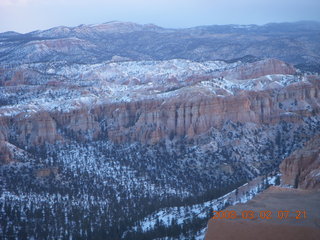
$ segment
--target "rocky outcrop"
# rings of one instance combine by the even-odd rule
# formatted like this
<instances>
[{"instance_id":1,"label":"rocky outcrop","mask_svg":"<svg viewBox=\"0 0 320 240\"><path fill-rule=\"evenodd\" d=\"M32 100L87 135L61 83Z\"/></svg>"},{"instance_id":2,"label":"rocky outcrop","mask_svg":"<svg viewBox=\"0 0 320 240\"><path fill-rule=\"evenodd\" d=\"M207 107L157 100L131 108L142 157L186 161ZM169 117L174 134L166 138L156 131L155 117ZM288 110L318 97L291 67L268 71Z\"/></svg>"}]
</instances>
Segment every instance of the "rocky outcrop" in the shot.
<instances>
[{"instance_id":1,"label":"rocky outcrop","mask_svg":"<svg viewBox=\"0 0 320 240\"><path fill-rule=\"evenodd\" d=\"M3 164L8 164L13 162L17 162L24 158L24 159L28 159L28 152L25 151L10 143L6 141L0 140L0 165Z\"/></svg>"},{"instance_id":2,"label":"rocky outcrop","mask_svg":"<svg viewBox=\"0 0 320 240\"><path fill-rule=\"evenodd\" d=\"M266 60L249 63L248 64L239 66L234 69L225 71L220 75L233 79L240 79L238 80L247 79L257 78L259 77L272 74L294 74L296 73L296 69L291 65L279 60L275 59L266 59Z\"/></svg>"},{"instance_id":3,"label":"rocky outcrop","mask_svg":"<svg viewBox=\"0 0 320 240\"><path fill-rule=\"evenodd\" d=\"M320 191L309 191L305 190L284 188L272 186L255 197L251 200L243 204L238 204L222 210L225 214L229 211L235 211L238 218L233 219L229 218L211 219L208 223L208 228L206 233L205 240L227 240L232 239L247 240L256 239L256 235L260 240L281 239L303 240L308 239L313 240L317 239L320 233L319 224L319 215L320 211L319 206ZM246 219L241 214L248 211L254 212L254 218ZM285 218L279 218L278 212L284 210L291 214ZM270 218L262 218L260 214L266 211L270 213ZM306 212L306 218L302 213L299 215L301 208Z\"/></svg>"},{"instance_id":4,"label":"rocky outcrop","mask_svg":"<svg viewBox=\"0 0 320 240\"><path fill-rule=\"evenodd\" d=\"M14 158L12 153L8 147L7 146L6 142L4 141L0 141L0 163L3 164L7 164L13 161Z\"/></svg>"},{"instance_id":5,"label":"rocky outcrop","mask_svg":"<svg viewBox=\"0 0 320 240\"><path fill-rule=\"evenodd\" d=\"M51 176L57 176L58 174L59 169L56 167L50 167L52 168L47 168L37 169L35 172L35 176L39 178L43 178Z\"/></svg>"},{"instance_id":6,"label":"rocky outcrop","mask_svg":"<svg viewBox=\"0 0 320 240\"><path fill-rule=\"evenodd\" d=\"M183 91L178 95L169 99L165 99L137 101L122 103L101 105L94 107L90 110L90 114L84 110L64 115L55 115L54 119L62 126L68 126L68 128L77 132L80 127L83 132L91 132L94 138L102 134L115 142L123 142L138 141L146 143L155 143L162 139L167 138L182 137L186 136L190 138L206 133L210 128L215 127L219 128L226 121L240 122L269 123L276 123L282 120L293 121L299 121L301 117L315 114L320 109L318 96L319 88L318 81L314 84L297 84L286 89L272 91L250 92L242 92L238 95L234 96L222 96L208 95L205 93L200 93L196 90L188 92ZM290 113L285 109L288 105L280 103L290 101L294 104L295 98L297 102L305 103L310 109L297 106L290 108ZM83 122L78 125L71 122Z\"/></svg>"},{"instance_id":7,"label":"rocky outcrop","mask_svg":"<svg viewBox=\"0 0 320 240\"><path fill-rule=\"evenodd\" d=\"M40 113L30 114L29 117L27 113L22 113L15 117L14 122L15 122L14 127L14 131L15 135L11 137L14 138L16 135L16 141L20 144L27 146L32 146L41 145L46 142L53 143L58 140L62 139L57 129L57 123L51 118L50 113L44 112L38 112Z\"/></svg>"},{"instance_id":8,"label":"rocky outcrop","mask_svg":"<svg viewBox=\"0 0 320 240\"><path fill-rule=\"evenodd\" d=\"M280 168L282 175L281 179L283 185L287 185L292 186L296 188L307 189L320 189L320 136L318 135L305 144L303 148L298 150L293 153L281 163Z\"/></svg>"},{"instance_id":9,"label":"rocky outcrop","mask_svg":"<svg viewBox=\"0 0 320 240\"><path fill-rule=\"evenodd\" d=\"M214 95L204 91L200 93L198 88L187 91L183 89L175 96L166 99L162 98L127 102L110 103L106 102L94 105L81 105L76 109L65 112L61 111L21 113L12 117L7 116L0 119L3 123L0 128L0 137L4 140L9 141L13 140L20 146L33 146L40 145L46 142L50 143L74 137L79 140L92 140L100 138L107 138L116 142L124 142L137 141L145 143L154 143L166 138L170 139L186 136L190 138L206 133L210 128L215 127L219 128L225 121L264 123L276 123L282 120L291 121L299 121L304 116L310 116L319 112L319 80L312 83L308 82L293 84L286 88L256 92L250 91L243 91L236 95L222 96ZM299 103L295 107L295 102Z\"/></svg>"},{"instance_id":10,"label":"rocky outcrop","mask_svg":"<svg viewBox=\"0 0 320 240\"><path fill-rule=\"evenodd\" d=\"M319 92L320 88L319 76L292 75L297 72L293 67L279 60L270 59L249 63L234 63L230 64L220 61L199 63L183 60L174 60L159 62L148 62L106 63L99 65L76 65L70 66L46 64L35 64L28 66L7 68L0 80L4 86L1 90L0 101L0 139L24 149L45 144L68 140L89 141L101 139L119 143L134 142L153 144L165 139L193 138L208 133L211 128L219 128L227 121L243 123L250 122L260 124L275 124L281 121L299 122L302 118L320 114ZM130 80L128 76L136 79L139 83L133 83L129 86L123 83ZM8 159L13 158L4 150L3 158ZM28 92L23 88L19 84L27 84Z\"/></svg>"}]
</instances>

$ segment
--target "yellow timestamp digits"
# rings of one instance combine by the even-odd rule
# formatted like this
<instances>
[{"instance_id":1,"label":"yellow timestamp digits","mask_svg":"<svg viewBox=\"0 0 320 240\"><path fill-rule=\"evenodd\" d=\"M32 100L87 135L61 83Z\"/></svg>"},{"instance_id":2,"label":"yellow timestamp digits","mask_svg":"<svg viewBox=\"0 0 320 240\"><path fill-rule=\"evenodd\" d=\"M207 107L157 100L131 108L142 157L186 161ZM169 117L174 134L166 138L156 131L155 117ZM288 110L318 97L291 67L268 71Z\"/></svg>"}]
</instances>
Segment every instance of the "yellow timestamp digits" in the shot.
<instances>
[{"instance_id":1,"label":"yellow timestamp digits","mask_svg":"<svg viewBox=\"0 0 320 240\"><path fill-rule=\"evenodd\" d=\"M239 215L236 211L233 210L229 211L230 210L225 210L223 211L213 211L213 215L212 220L223 219L247 219L254 220L259 218L268 220L273 218L274 217L275 217L281 220L286 219L306 219L307 217L306 211L304 210L291 211L287 210L280 210L273 214L273 212L269 210L256 212L252 210L246 210L242 211Z\"/></svg>"}]
</instances>

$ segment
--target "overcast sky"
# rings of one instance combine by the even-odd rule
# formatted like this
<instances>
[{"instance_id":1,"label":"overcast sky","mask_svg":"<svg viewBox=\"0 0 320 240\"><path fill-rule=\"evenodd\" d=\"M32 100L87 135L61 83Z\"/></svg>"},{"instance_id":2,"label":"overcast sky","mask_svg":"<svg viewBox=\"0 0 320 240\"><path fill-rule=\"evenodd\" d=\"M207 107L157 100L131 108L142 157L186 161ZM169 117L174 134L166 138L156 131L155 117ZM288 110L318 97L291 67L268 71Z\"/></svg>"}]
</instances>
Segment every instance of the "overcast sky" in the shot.
<instances>
[{"instance_id":1,"label":"overcast sky","mask_svg":"<svg viewBox=\"0 0 320 240\"><path fill-rule=\"evenodd\" d=\"M135 22L143 24L148 23L153 23L160 26L174 28L189 27L201 25L224 24L263 24L271 22L289 22L303 20L313 20L320 21L320 0L0 0L0 32L9 31L27 32L40 29L46 29L51 27L63 25L68 26L76 26L82 24L93 24L106 22L114 20Z\"/></svg>"}]
</instances>

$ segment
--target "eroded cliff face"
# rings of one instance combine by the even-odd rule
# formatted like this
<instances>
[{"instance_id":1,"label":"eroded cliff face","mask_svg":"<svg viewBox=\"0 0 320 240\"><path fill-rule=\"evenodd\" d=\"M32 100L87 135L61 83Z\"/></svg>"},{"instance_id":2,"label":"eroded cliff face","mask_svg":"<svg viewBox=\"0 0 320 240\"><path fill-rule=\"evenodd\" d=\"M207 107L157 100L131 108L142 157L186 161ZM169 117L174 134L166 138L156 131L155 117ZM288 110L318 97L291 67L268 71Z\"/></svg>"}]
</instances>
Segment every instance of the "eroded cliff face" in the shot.
<instances>
[{"instance_id":1,"label":"eroded cliff face","mask_svg":"<svg viewBox=\"0 0 320 240\"><path fill-rule=\"evenodd\" d=\"M4 87L5 104L15 99L16 104L7 104L0 108L0 139L24 149L49 143L64 142L71 140L85 141L100 140L110 140L117 143L137 142L154 144L164 139L172 140L185 137L189 139L208 133L211 128L219 128L227 121L243 123L250 122L260 124L276 124L280 121L299 122L302 118L320 114L319 92L320 86L319 76L299 76L293 67L283 62L272 59L250 63L227 64L222 62L194 63L182 60L151 63L115 63L98 66L82 66L84 74L79 73L72 68L63 70L64 75L47 74L47 69L41 76L40 72L49 66L35 65L38 69L38 81L28 79L28 92L19 86ZM128 74L133 74L139 83L128 87L123 81ZM149 72L140 67L144 65L162 72L153 79ZM110 70L124 71L114 80ZM5 159L12 158L6 149L3 153ZM19 74L12 72L15 77L24 76L19 69ZM208 68L216 69L210 76ZM57 79L54 85L47 83ZM59 71L49 68L50 72ZM173 75L177 81L172 82ZM180 70L188 66L188 70ZM192 68L192 75L188 72ZM35 69L31 70L26 69L35 73ZM76 79L73 83L70 78Z\"/></svg>"},{"instance_id":2,"label":"eroded cliff face","mask_svg":"<svg viewBox=\"0 0 320 240\"><path fill-rule=\"evenodd\" d=\"M281 181L282 179L282 184L292 186L296 188L307 189L320 189L320 136L318 135L306 143L302 149L297 150L293 153L281 163L280 168L282 174Z\"/></svg>"},{"instance_id":3,"label":"eroded cliff face","mask_svg":"<svg viewBox=\"0 0 320 240\"><path fill-rule=\"evenodd\" d=\"M219 127L226 121L240 122L269 123L275 123L281 120L298 121L303 116L311 115L313 113L303 107L299 108L299 106L293 107L289 113L281 108L281 102L284 109L287 105L283 102L290 101L296 101L312 106L310 109L319 109L317 92L319 91L319 86L303 84L295 87L277 92L273 91L253 92L245 92L235 96L222 97L201 95L197 92L192 92L167 101L159 101L147 103L133 103L111 110L107 115L110 122L112 122L108 135L112 140L119 141L125 140L126 136L132 136L131 140L135 140L143 142L156 142L163 138L174 136L180 137L185 136L192 138L197 135L206 133L211 127ZM124 130L127 134L122 134Z\"/></svg>"},{"instance_id":4,"label":"eroded cliff face","mask_svg":"<svg viewBox=\"0 0 320 240\"><path fill-rule=\"evenodd\" d=\"M319 81L296 83L284 88L259 91L239 91L236 95L218 96L203 88L191 87L187 89L178 89L175 95L168 98L159 98L118 103L112 103L106 102L94 105L82 104L75 109L65 112L56 111L40 112L23 112L13 116L5 116L1 118L0 136L2 140L16 143L20 146L33 146L65 140L74 137L79 140L95 140L101 138L109 139L119 143L137 141L144 143L155 143L165 138L170 139L186 136L190 138L206 133L212 127L219 128L225 121L240 122L251 122L265 124L274 124L282 120L299 122L302 117L314 115L319 113Z\"/></svg>"}]
</instances>

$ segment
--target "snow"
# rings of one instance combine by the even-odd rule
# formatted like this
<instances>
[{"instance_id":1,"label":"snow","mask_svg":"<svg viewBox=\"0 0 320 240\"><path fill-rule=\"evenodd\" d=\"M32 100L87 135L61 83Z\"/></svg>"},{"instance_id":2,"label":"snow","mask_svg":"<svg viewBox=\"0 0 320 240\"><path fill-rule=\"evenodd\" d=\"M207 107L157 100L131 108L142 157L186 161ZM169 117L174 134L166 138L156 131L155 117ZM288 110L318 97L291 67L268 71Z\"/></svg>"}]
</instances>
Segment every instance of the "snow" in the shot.
<instances>
[{"instance_id":1,"label":"snow","mask_svg":"<svg viewBox=\"0 0 320 240\"><path fill-rule=\"evenodd\" d=\"M207 227L206 227L202 229L201 229L195 237L196 240L204 240L205 239L205 235L207 230Z\"/></svg>"},{"instance_id":2,"label":"snow","mask_svg":"<svg viewBox=\"0 0 320 240\"><path fill-rule=\"evenodd\" d=\"M218 211L224 208L227 204L234 205L241 203L245 203L250 200L261 191L263 190L263 184L264 178L256 185L252 186L247 189L245 193L240 196L236 196L236 188L232 191L217 199L189 206L174 207L162 209L144 218L140 223L143 231L145 232L153 230L158 222L159 222L165 226L169 227L174 219L178 223L176 224L182 225L186 220L194 218L207 219L209 220L208 216L211 210ZM270 185L275 185L275 182L278 175L268 177L268 181ZM239 189L243 187L248 187L248 183L244 183ZM134 229L138 229L135 226ZM196 239L200 239L200 237Z\"/></svg>"},{"instance_id":3,"label":"snow","mask_svg":"<svg viewBox=\"0 0 320 240\"><path fill-rule=\"evenodd\" d=\"M318 169L314 169L316 170L312 170L310 173L311 176L316 178L319 177L320 177L320 170Z\"/></svg>"},{"instance_id":4,"label":"snow","mask_svg":"<svg viewBox=\"0 0 320 240\"><path fill-rule=\"evenodd\" d=\"M138 101L136 100L178 98L183 94L191 91L201 94L222 97L238 94L239 90L250 90L261 91L267 89L279 89L285 86L299 83L303 81L307 84L307 80L298 76L277 74L273 75L268 75L254 79L242 80L237 80L220 77L213 77L229 69L233 70L243 63L239 62L229 64L222 61L215 61L197 62L181 59L173 59L165 61L141 61L107 62L96 64L67 64L63 61L59 62L23 64L17 67L16 71L23 71L25 76L30 76L31 81L29 85L9 87L0 87L0 100L14 99L13 103L0 107L0 116L11 117L23 112L28 113L31 117L35 112L44 111L55 111L68 112L81 107L96 104ZM291 112L294 107L304 111L312 108L309 104L300 102L297 106L288 107L284 110Z\"/></svg>"}]
</instances>

